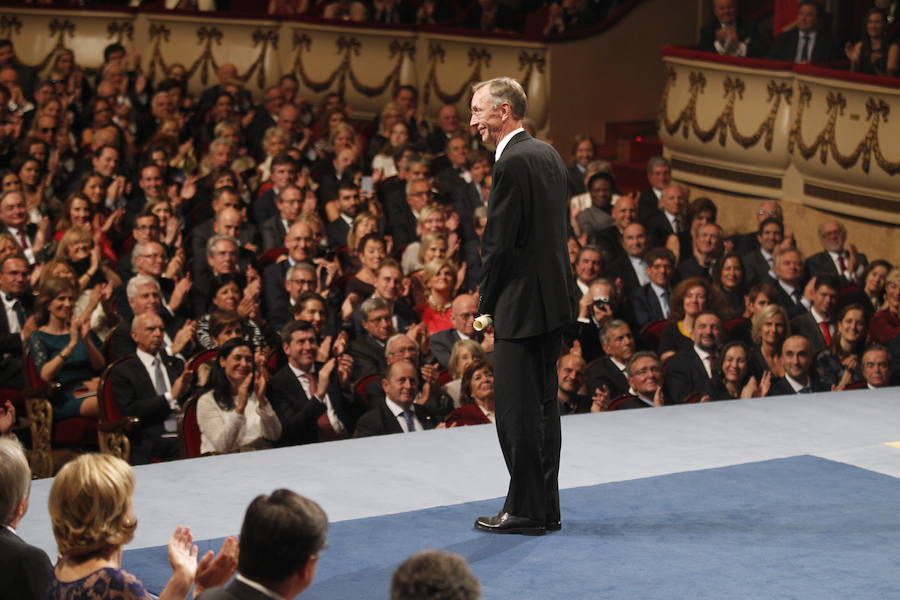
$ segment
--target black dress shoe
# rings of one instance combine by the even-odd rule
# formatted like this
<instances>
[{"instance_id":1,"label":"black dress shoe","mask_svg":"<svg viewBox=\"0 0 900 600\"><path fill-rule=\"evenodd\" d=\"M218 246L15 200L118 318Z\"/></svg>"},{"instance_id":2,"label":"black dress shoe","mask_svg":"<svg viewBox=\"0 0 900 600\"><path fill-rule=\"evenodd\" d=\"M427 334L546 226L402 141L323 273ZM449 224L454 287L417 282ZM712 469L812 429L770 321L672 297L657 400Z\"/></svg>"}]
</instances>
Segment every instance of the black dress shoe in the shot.
<instances>
[{"instance_id":1,"label":"black dress shoe","mask_svg":"<svg viewBox=\"0 0 900 600\"><path fill-rule=\"evenodd\" d=\"M490 517L479 517L475 522L475 527L481 530L493 533L530 535L537 536L545 534L546 528L543 522L533 520L528 518L515 516L505 512L502 512L496 516Z\"/></svg>"},{"instance_id":2,"label":"black dress shoe","mask_svg":"<svg viewBox=\"0 0 900 600\"><path fill-rule=\"evenodd\" d=\"M562 521L548 521L545 526L547 531L557 531L561 530L562 526Z\"/></svg>"}]
</instances>

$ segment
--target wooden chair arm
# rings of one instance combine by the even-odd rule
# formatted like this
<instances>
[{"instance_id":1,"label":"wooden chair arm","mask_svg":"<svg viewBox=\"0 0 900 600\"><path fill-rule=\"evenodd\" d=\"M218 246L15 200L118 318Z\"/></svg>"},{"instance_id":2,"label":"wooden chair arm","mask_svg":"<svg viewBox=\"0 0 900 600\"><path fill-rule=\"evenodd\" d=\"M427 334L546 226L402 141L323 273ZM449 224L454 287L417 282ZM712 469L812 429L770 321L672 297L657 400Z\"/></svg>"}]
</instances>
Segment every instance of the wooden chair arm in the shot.
<instances>
[{"instance_id":1,"label":"wooden chair arm","mask_svg":"<svg viewBox=\"0 0 900 600\"><path fill-rule=\"evenodd\" d=\"M97 426L99 431L106 433L115 433L130 432L137 426L140 424L140 418L131 416L129 417L124 417L115 421L105 422L100 422Z\"/></svg>"}]
</instances>

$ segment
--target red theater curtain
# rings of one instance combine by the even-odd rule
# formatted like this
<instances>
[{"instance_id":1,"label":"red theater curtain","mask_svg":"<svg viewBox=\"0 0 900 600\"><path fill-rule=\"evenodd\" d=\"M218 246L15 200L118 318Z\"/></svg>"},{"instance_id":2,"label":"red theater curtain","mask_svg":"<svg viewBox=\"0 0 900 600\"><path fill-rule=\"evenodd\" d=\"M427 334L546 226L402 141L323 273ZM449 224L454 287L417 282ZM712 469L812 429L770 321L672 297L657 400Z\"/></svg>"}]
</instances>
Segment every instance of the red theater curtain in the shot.
<instances>
[{"instance_id":1,"label":"red theater curtain","mask_svg":"<svg viewBox=\"0 0 900 600\"><path fill-rule=\"evenodd\" d=\"M795 25L798 8L798 0L775 0L774 5L773 30L774 35L776 36Z\"/></svg>"}]
</instances>

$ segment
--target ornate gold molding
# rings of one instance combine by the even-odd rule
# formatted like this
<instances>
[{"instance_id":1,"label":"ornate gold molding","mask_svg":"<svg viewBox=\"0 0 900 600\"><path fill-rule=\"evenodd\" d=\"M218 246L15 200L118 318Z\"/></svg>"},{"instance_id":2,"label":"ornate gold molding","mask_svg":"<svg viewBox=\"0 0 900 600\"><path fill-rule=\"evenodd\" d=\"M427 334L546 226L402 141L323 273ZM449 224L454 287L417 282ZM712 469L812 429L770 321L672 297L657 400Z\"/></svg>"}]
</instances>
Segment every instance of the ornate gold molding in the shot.
<instances>
[{"instance_id":1,"label":"ornate gold molding","mask_svg":"<svg viewBox=\"0 0 900 600\"><path fill-rule=\"evenodd\" d=\"M22 22L19 17L15 16L2 15L0 18L0 35L4 38L11 38L14 32L17 35L21 33L22 26Z\"/></svg>"},{"instance_id":2,"label":"ornate gold molding","mask_svg":"<svg viewBox=\"0 0 900 600\"><path fill-rule=\"evenodd\" d=\"M891 176L900 173L900 161L890 161L883 154L878 134L881 122L887 120L891 109L884 100L869 97L866 102L866 119L870 124L863 138L850 154L845 155L838 149L836 137L836 124L839 116L843 116L847 103L846 99L841 92L828 91L826 98L826 112L828 116L826 124L811 144L806 144L803 138L802 127L802 118L812 99L812 91L808 85L800 84L797 112L790 136L789 152L793 154L795 147L802 158L809 160L818 152L821 163L827 165L829 154L839 166L848 170L861 161L860 167L864 173L869 173L873 155L879 167Z\"/></svg>"},{"instance_id":3,"label":"ornate gold molding","mask_svg":"<svg viewBox=\"0 0 900 600\"><path fill-rule=\"evenodd\" d=\"M117 43L122 44L125 38L126 39L133 42L134 36L134 26L132 22L128 21L112 21L107 26L107 39L113 40Z\"/></svg>"},{"instance_id":4,"label":"ornate gold molding","mask_svg":"<svg viewBox=\"0 0 900 600\"><path fill-rule=\"evenodd\" d=\"M527 90L530 81L534 71L543 74L546 66L546 60L544 55L539 53L529 53L523 50L518 57L520 71L525 71L525 74L522 78L521 83L522 87Z\"/></svg>"},{"instance_id":5,"label":"ornate gold molding","mask_svg":"<svg viewBox=\"0 0 900 600\"><path fill-rule=\"evenodd\" d=\"M437 64L445 62L445 50L439 43L432 42L429 51L429 67L424 88L424 102L428 106L432 92L444 104L456 104L468 91L472 84L482 81L482 68L490 66L492 57L486 48L470 47L468 53L468 65L472 70L469 76L455 92L448 92L442 89L437 79Z\"/></svg>"},{"instance_id":6,"label":"ornate gold molding","mask_svg":"<svg viewBox=\"0 0 900 600\"><path fill-rule=\"evenodd\" d=\"M767 86L767 103L770 107L766 118L751 135L745 135L739 131L734 116L737 99L743 100L746 85L741 78L728 75L723 83L725 106L722 112L708 129L702 128L697 119L697 99L704 93L707 82L705 74L696 70L689 73L690 97L686 106L681 110L676 119L671 120L668 115L668 101L671 88L677 80L677 73L673 67L669 65L657 119L659 128L664 128L669 135L674 135L680 130L685 139L689 138L691 131L701 142L706 143L717 137L720 145L724 147L729 137L742 148L747 149L754 147L762 140L764 148L768 151L772 150L776 119L782 100L787 104L791 103L792 89L787 83L770 80Z\"/></svg>"}]
</instances>

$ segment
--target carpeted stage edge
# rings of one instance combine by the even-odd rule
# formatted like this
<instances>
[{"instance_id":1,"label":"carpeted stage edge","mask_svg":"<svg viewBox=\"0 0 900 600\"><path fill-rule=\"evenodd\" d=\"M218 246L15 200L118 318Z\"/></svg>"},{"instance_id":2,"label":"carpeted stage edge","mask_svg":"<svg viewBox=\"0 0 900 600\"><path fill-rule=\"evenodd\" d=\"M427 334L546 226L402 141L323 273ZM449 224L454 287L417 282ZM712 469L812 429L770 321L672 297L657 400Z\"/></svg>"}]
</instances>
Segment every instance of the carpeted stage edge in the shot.
<instances>
[{"instance_id":1,"label":"carpeted stage edge","mask_svg":"<svg viewBox=\"0 0 900 600\"><path fill-rule=\"evenodd\" d=\"M496 600L518 598L562 599L813 598L900 598L900 479L808 455L562 490L563 530L543 537L503 536L480 533L471 527L476 516L497 513L501 500L479 501L396 514L332 523L315 582L302 599L387 599L391 573L403 559L417 551L434 547L459 553L468 560L482 584L483 598ZM124 566L158 594L169 575L164 546L124 552ZM201 552L220 545L221 539L201 542Z\"/></svg>"}]
</instances>

